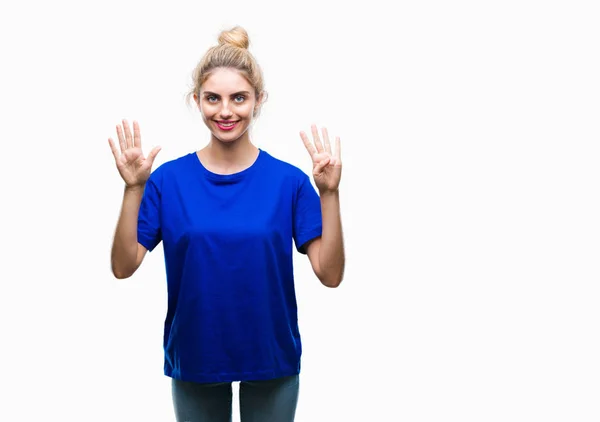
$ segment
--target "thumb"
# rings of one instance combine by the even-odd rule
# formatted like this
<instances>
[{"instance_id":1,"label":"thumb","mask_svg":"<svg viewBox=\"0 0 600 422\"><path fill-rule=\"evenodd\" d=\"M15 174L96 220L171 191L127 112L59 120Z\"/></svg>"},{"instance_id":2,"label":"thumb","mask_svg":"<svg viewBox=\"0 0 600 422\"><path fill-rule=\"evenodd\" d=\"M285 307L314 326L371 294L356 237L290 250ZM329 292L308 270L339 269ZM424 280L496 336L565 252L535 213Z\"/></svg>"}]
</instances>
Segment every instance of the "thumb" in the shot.
<instances>
[{"instance_id":1,"label":"thumb","mask_svg":"<svg viewBox=\"0 0 600 422\"><path fill-rule=\"evenodd\" d=\"M152 166L157 155L160 152L161 148L160 146L155 146L150 152L147 158L148 161L150 166Z\"/></svg>"},{"instance_id":2,"label":"thumb","mask_svg":"<svg viewBox=\"0 0 600 422\"><path fill-rule=\"evenodd\" d=\"M329 156L321 161L314 167L313 172L314 175L318 175L323 171L324 167L328 165L330 162L331 158Z\"/></svg>"}]
</instances>

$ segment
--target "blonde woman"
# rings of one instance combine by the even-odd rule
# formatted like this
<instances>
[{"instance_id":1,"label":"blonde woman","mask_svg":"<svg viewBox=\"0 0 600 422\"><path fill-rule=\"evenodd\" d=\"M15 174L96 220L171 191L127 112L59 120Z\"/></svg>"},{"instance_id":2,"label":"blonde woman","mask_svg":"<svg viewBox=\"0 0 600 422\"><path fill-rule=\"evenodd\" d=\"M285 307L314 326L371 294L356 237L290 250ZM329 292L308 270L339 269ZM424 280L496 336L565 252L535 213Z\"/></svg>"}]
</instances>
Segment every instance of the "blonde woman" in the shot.
<instances>
[{"instance_id":1,"label":"blonde woman","mask_svg":"<svg viewBox=\"0 0 600 422\"><path fill-rule=\"evenodd\" d=\"M312 142L303 131L300 136L312 160L314 188L309 177L298 168L272 156L252 143L249 130L266 97L261 70L249 50L248 34L242 27L236 27L220 34L218 44L207 51L193 73L193 89L187 98L193 98L211 135L208 144L201 149L165 163L152 171L153 162L160 149L156 147L144 158L139 124L133 121L133 133L126 119L117 128L118 145L109 139L118 170L125 183L125 191L112 249L112 271L117 278L129 278L140 265L146 253L163 241L168 291L168 306L164 331L164 374L172 379L172 395L177 421L226 422L232 418L232 382L240 381L240 409L242 421L293 421L298 398L300 365L302 349L298 326L293 267L293 249L307 256L316 276L327 287L337 287L343 279L345 259L340 211L339 186L342 167L339 138L331 145L327 130L312 126Z\"/></svg>"}]
</instances>

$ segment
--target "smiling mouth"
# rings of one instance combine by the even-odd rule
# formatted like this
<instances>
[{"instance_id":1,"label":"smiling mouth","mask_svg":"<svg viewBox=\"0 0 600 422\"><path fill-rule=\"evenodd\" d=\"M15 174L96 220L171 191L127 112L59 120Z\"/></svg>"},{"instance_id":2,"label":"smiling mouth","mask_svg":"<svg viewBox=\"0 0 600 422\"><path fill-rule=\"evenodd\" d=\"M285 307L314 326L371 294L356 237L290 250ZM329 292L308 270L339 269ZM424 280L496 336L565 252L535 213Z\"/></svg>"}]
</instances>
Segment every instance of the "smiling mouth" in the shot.
<instances>
[{"instance_id":1,"label":"smiling mouth","mask_svg":"<svg viewBox=\"0 0 600 422\"><path fill-rule=\"evenodd\" d=\"M234 128L239 122L240 121L216 121L217 126L222 130L230 130Z\"/></svg>"}]
</instances>

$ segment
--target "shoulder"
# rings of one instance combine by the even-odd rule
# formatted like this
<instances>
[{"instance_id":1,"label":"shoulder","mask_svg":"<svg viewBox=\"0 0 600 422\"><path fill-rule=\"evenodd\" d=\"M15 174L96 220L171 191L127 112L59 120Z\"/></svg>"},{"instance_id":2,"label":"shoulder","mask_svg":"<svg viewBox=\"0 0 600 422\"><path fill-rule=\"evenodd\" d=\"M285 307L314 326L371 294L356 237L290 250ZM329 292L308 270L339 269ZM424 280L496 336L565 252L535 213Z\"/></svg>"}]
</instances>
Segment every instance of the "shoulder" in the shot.
<instances>
[{"instance_id":1,"label":"shoulder","mask_svg":"<svg viewBox=\"0 0 600 422\"><path fill-rule=\"evenodd\" d=\"M272 172L280 175L286 178L291 178L296 180L299 182L303 182L309 178L308 174L301 169L297 166L276 157L263 150L261 150L264 157L265 166L268 172Z\"/></svg>"},{"instance_id":2,"label":"shoulder","mask_svg":"<svg viewBox=\"0 0 600 422\"><path fill-rule=\"evenodd\" d=\"M151 181L155 183L159 183L166 178L175 176L183 171L187 171L187 169L191 163L194 153L189 153L182 156L166 161L162 163L152 170L149 181Z\"/></svg>"},{"instance_id":3,"label":"shoulder","mask_svg":"<svg viewBox=\"0 0 600 422\"><path fill-rule=\"evenodd\" d=\"M145 195L152 195L161 197L173 187L173 181L179 179L182 174L189 173L188 169L191 164L194 152L166 161L156 166L152 171L146 183Z\"/></svg>"}]
</instances>

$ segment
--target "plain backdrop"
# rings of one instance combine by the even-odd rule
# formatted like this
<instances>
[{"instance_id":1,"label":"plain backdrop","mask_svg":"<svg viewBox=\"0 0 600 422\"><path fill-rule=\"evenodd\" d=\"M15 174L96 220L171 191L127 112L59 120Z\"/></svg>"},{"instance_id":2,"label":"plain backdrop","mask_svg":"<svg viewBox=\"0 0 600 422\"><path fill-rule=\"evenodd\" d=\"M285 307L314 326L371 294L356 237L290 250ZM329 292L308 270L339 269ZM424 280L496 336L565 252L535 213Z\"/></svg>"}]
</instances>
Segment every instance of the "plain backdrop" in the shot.
<instances>
[{"instance_id":1,"label":"plain backdrop","mask_svg":"<svg viewBox=\"0 0 600 422\"><path fill-rule=\"evenodd\" d=\"M600 17L594 1L520 1L318 2L146 2L130 0L91 2L57 0L4 3L0 8L1 213L2 245L0 272L0 421L173 421L169 379L163 375L162 329L167 305L162 245L149 255L131 279L115 280L109 268L110 247L124 189L107 142L122 118L140 121L144 151L163 146L154 166L203 147L209 135L197 111L184 103L194 66L221 30L240 24L249 32L252 52L262 67L270 96L251 132L256 145L310 173L310 160L297 133L314 123L341 137L344 168L340 190L347 259L346 278L337 290L320 286L305 257L296 254L296 285L304 349L297 421L514 422L518 421L600 421L600 269L599 130L600 94Z\"/></svg>"}]
</instances>

